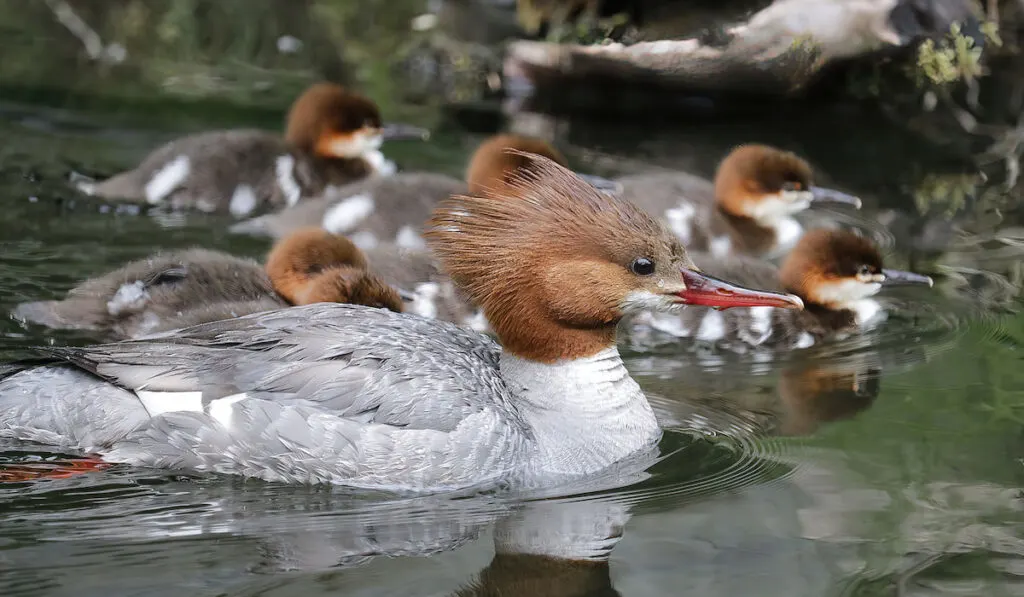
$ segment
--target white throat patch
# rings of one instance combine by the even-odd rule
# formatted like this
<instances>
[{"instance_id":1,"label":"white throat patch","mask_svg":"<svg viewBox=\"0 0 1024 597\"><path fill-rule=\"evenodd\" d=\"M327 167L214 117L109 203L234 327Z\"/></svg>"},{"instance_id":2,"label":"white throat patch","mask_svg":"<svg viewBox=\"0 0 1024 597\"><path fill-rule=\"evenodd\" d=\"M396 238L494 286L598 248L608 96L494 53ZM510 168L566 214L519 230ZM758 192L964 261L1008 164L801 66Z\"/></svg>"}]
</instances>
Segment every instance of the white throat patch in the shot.
<instances>
[{"instance_id":1,"label":"white throat patch","mask_svg":"<svg viewBox=\"0 0 1024 597\"><path fill-rule=\"evenodd\" d=\"M819 284L814 290L814 301L841 309L853 310L857 325L863 325L874 319L883 311L877 301L870 299L881 290L881 284L876 282L864 282L854 279L846 279L837 281Z\"/></svg>"},{"instance_id":2,"label":"white throat patch","mask_svg":"<svg viewBox=\"0 0 1024 597\"><path fill-rule=\"evenodd\" d=\"M813 193L806 191L781 191L777 193L763 195L759 201L747 203L746 215L762 225L771 227L781 219L786 218L793 214L803 211L809 207L813 198Z\"/></svg>"}]
</instances>

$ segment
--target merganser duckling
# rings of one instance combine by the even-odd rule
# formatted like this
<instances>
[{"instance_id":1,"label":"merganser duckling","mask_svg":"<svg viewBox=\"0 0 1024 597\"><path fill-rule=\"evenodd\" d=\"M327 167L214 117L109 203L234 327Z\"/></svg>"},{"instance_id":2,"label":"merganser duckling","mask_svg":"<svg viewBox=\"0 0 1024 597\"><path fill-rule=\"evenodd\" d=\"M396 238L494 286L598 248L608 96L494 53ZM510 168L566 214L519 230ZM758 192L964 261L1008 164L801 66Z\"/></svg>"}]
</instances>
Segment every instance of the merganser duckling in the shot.
<instances>
[{"instance_id":1,"label":"merganser duckling","mask_svg":"<svg viewBox=\"0 0 1024 597\"><path fill-rule=\"evenodd\" d=\"M401 311L402 302L397 291L366 270L366 257L348 239L317 231L301 231L279 242L268 255L266 269L255 261L208 249L189 249L160 254L131 262L111 272L84 282L69 291L64 299L22 303L12 313L15 318L52 328L89 330L104 338L115 339L135 338L184 326L286 307L321 302L349 302Z\"/></svg>"},{"instance_id":2,"label":"merganser duckling","mask_svg":"<svg viewBox=\"0 0 1024 597\"><path fill-rule=\"evenodd\" d=\"M343 185L374 174L391 175L396 167L378 149L384 140L406 138L426 138L426 130L406 125L383 125L377 105L372 100L334 84L320 83L310 87L293 103L288 115L285 137L259 130L231 130L200 133L172 141L153 151L135 168L98 183L83 183L78 186L85 193L107 199L136 201L154 205L167 205L176 209L194 208L205 212L228 213L237 217L245 217L268 209L293 205L304 198L318 195L331 185Z\"/></svg>"},{"instance_id":3,"label":"merganser duckling","mask_svg":"<svg viewBox=\"0 0 1024 597\"><path fill-rule=\"evenodd\" d=\"M690 337L742 352L754 346L780 350L806 348L826 338L840 337L875 323L886 316L884 309L873 297L884 287L903 284L933 285L932 279L926 275L884 268L880 252L871 242L851 231L817 229L806 233L779 269L756 259L737 257L725 260L706 254L693 254L695 263L713 274L750 285L789 292L803 299L806 308L798 313L756 308L738 309L723 313L706 309L687 309L677 316L645 314L630 324L642 328L648 325L658 332L677 337Z\"/></svg>"},{"instance_id":4,"label":"merganser duckling","mask_svg":"<svg viewBox=\"0 0 1024 597\"><path fill-rule=\"evenodd\" d=\"M815 204L832 202L852 205L859 209L861 202L857 197L812 185L812 170L808 163L795 154L764 145L743 145L733 150L719 165L714 183L687 173L643 174L618 178L623 196L651 213L663 217L681 240L692 250L710 252L718 256L741 254L770 258L780 257L792 249L803 233L802 225L792 216Z\"/></svg>"},{"instance_id":5,"label":"merganser duckling","mask_svg":"<svg viewBox=\"0 0 1024 597\"><path fill-rule=\"evenodd\" d=\"M233 232L280 238L304 226L321 226L332 233L349 235L363 250L391 242L403 248L422 248L424 244L419 232L437 203L454 195L479 192L503 186L519 168L528 167L531 159L528 154L541 155L564 166L568 164L562 154L543 140L514 134L494 135L480 145L474 153L466 169L465 182L443 174L420 172L403 172L387 178L372 178L335 189L327 196L309 200L279 212L258 217L235 224L229 229ZM616 184L599 177L580 175L599 188L613 190Z\"/></svg>"},{"instance_id":6,"label":"merganser duckling","mask_svg":"<svg viewBox=\"0 0 1024 597\"><path fill-rule=\"evenodd\" d=\"M401 491L435 491L474 488L549 486L598 472L622 460L654 450L662 434L648 401L626 369L616 347L616 326L623 315L644 309L675 310L684 305L802 307L798 297L740 287L702 275L673 234L637 207L601 193L566 169L538 156L539 167L516 177L501 193L454 197L437 206L426 239L449 275L483 309L503 349L488 337L445 322L354 305L315 304L214 322L145 339L86 347L40 348L58 362L8 371L0 383L0 438L37 442L97 454L106 461L179 470L239 474L271 481L323 483Z\"/></svg>"}]
</instances>

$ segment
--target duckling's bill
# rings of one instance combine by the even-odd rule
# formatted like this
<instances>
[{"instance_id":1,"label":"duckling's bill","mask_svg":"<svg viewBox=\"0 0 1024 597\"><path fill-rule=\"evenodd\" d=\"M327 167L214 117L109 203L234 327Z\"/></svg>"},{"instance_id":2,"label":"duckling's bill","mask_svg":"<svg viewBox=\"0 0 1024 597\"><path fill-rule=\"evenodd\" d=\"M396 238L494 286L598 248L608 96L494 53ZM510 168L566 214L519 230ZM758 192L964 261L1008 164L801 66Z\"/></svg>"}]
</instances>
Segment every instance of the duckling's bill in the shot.
<instances>
[{"instance_id":1,"label":"duckling's bill","mask_svg":"<svg viewBox=\"0 0 1024 597\"><path fill-rule=\"evenodd\" d=\"M861 199L855 196L837 190L815 186L810 186L809 189L812 195L812 203L834 203L850 205L856 209L860 209L862 205Z\"/></svg>"},{"instance_id":2,"label":"duckling's bill","mask_svg":"<svg viewBox=\"0 0 1024 597\"><path fill-rule=\"evenodd\" d=\"M429 140L431 132L424 128L412 125L400 123L384 123L381 129L381 136L384 141L399 140L419 140L424 141Z\"/></svg>"},{"instance_id":3,"label":"duckling's bill","mask_svg":"<svg viewBox=\"0 0 1024 597\"><path fill-rule=\"evenodd\" d=\"M933 279L929 276L906 271L887 269L882 269L882 274L885 278L881 281L883 286L907 285L926 285L933 288L934 283Z\"/></svg>"},{"instance_id":4,"label":"duckling's bill","mask_svg":"<svg viewBox=\"0 0 1024 597\"><path fill-rule=\"evenodd\" d=\"M687 305L711 306L720 309L736 307L749 307L764 306L802 310L804 306L803 301L795 295L748 288L733 284L694 270L682 269L682 277L685 288L676 294L680 302Z\"/></svg>"}]
</instances>

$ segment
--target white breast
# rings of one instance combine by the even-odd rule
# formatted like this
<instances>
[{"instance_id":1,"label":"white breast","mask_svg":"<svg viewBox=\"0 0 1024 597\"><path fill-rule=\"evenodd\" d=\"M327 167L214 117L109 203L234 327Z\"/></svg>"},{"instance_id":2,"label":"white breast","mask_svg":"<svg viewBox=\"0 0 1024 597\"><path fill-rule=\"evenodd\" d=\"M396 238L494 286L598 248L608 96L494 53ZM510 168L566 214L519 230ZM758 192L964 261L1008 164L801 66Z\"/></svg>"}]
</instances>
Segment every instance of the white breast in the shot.
<instances>
[{"instance_id":1,"label":"white breast","mask_svg":"<svg viewBox=\"0 0 1024 597\"><path fill-rule=\"evenodd\" d=\"M522 359L508 353L501 354L500 366L502 375L516 396L520 410L533 432L533 457L526 473L527 481L543 478L584 475L598 471L656 444L660 434L660 428L648 402L640 388L627 372L615 346L591 356L549 364Z\"/></svg>"}]
</instances>

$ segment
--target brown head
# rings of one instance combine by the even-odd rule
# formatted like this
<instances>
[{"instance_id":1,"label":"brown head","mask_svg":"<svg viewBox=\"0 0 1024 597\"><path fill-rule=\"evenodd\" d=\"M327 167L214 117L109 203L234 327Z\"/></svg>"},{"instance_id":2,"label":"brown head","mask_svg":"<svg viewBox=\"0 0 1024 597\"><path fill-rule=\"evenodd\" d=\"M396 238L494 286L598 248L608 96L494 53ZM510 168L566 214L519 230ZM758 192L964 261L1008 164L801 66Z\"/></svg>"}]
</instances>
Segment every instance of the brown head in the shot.
<instances>
[{"instance_id":1,"label":"brown head","mask_svg":"<svg viewBox=\"0 0 1024 597\"><path fill-rule=\"evenodd\" d=\"M365 255L346 237L332 234L318 227L308 227L300 229L278 242L269 253L265 265L265 269L277 292L292 304L300 304L297 297L302 294L313 277L331 267L346 266L359 270L366 270L367 262Z\"/></svg>"},{"instance_id":2,"label":"brown head","mask_svg":"<svg viewBox=\"0 0 1024 597\"><path fill-rule=\"evenodd\" d=\"M548 143L540 139L513 134L501 134L493 136L480 145L474 153L467 168L466 179L471 194L500 193L503 187L510 185L519 171L529 171L536 167L535 156L541 156L562 166L567 166L567 162L563 155ZM602 190L611 191L617 188L616 183L599 177L580 175L589 183Z\"/></svg>"},{"instance_id":3,"label":"brown head","mask_svg":"<svg viewBox=\"0 0 1024 597\"><path fill-rule=\"evenodd\" d=\"M454 197L440 204L428 224L426 238L446 271L482 310L507 351L543 363L592 355L615 344L615 326L626 313L648 309L672 310L686 303L719 306L798 306L796 297L747 290L706 277L698 271L675 236L633 204L605 195L566 169L538 155L529 170L519 170L506 187L475 197Z\"/></svg>"},{"instance_id":4,"label":"brown head","mask_svg":"<svg viewBox=\"0 0 1024 597\"><path fill-rule=\"evenodd\" d=\"M834 310L849 309L857 302L877 294L884 285L907 284L921 284L932 285L931 278L917 274L895 270L884 269L882 257L876 246L870 241L849 230L816 229L805 234L784 262L780 272L780 280L786 290L800 296L805 302Z\"/></svg>"},{"instance_id":5,"label":"brown head","mask_svg":"<svg viewBox=\"0 0 1024 597\"><path fill-rule=\"evenodd\" d=\"M287 117L286 140L301 151L324 158L357 159L378 150L384 140L403 138L419 138L424 139L428 136L426 130L406 125L387 125L383 123L378 107L372 100L335 84L320 83L310 86L293 104Z\"/></svg>"},{"instance_id":6,"label":"brown head","mask_svg":"<svg viewBox=\"0 0 1024 597\"><path fill-rule=\"evenodd\" d=\"M386 309L396 312L403 312L403 303L398 291L376 276L362 269L349 266L330 267L311 277L305 287L298 292L292 302L296 305L301 305L324 302L346 303Z\"/></svg>"},{"instance_id":7,"label":"brown head","mask_svg":"<svg viewBox=\"0 0 1024 597\"><path fill-rule=\"evenodd\" d=\"M764 145L742 145L733 150L720 164L715 179L716 200L721 209L734 216L750 218L764 225L769 225L806 209L813 203L843 203L860 207L860 200L847 194L813 185L811 167L796 154Z\"/></svg>"}]
</instances>

